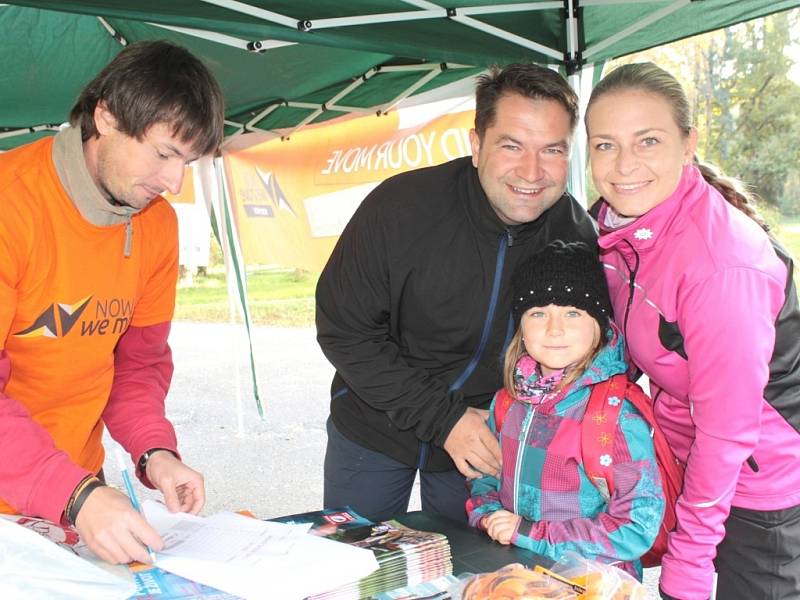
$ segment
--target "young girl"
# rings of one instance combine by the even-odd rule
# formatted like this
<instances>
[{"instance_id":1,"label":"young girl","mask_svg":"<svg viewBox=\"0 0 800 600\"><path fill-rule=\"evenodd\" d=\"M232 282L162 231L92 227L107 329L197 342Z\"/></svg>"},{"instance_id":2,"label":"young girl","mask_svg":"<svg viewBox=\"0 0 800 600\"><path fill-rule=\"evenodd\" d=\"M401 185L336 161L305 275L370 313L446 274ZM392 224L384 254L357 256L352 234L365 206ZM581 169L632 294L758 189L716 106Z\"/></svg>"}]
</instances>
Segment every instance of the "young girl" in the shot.
<instances>
[{"instance_id":1,"label":"young girl","mask_svg":"<svg viewBox=\"0 0 800 600\"><path fill-rule=\"evenodd\" d=\"M668 552L663 557L660 584L663 598L707 600L714 589L714 571L718 573L717 598L726 600L800 598L800 316L791 257L759 225L744 188L694 159L697 137L687 96L675 77L650 62L620 66L595 86L585 114L593 179L602 196L598 218L601 228L600 247L616 316L626 338L632 362L649 377L656 419L676 457L686 464L683 489L676 506L678 528L669 535Z\"/></svg>"},{"instance_id":2,"label":"young girl","mask_svg":"<svg viewBox=\"0 0 800 600\"><path fill-rule=\"evenodd\" d=\"M519 266L512 279L514 319L518 327L505 356L504 387L513 399L498 433L494 416L499 393L495 395L488 424L500 440L503 462L501 479L487 475L473 481L467 507L470 524L485 530L491 538L503 544L513 544L557 560L564 551L570 550L606 563L614 563L641 578L640 557L649 549L656 537L664 509L660 478L648 426L630 402L623 398L609 459L616 484L609 499L588 479L581 454L581 423L593 386L626 370L621 338L609 321L611 310L602 265L585 244L555 242Z\"/></svg>"}]
</instances>

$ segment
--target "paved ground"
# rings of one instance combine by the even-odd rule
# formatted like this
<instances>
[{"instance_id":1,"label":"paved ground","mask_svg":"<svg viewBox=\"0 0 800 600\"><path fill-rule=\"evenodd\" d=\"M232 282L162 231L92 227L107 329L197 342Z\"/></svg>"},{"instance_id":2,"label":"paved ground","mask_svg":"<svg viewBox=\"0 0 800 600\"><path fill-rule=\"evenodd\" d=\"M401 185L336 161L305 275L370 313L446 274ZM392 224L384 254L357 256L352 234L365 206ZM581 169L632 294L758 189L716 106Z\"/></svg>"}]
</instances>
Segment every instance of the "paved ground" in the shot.
<instances>
[{"instance_id":1,"label":"paved ground","mask_svg":"<svg viewBox=\"0 0 800 600\"><path fill-rule=\"evenodd\" d=\"M205 473L208 496L206 514L225 509L247 509L264 518L322 508L322 465L326 436L324 427L328 412L328 390L333 371L318 348L313 329L255 328L253 339L261 400L265 419L259 417L254 399L242 328L223 324L202 324L178 322L173 325L171 341L175 364L175 372L166 410L177 431L180 449L186 463ZM106 461L106 471L113 482L116 469L114 461Z\"/></svg>"},{"instance_id":2,"label":"paved ground","mask_svg":"<svg viewBox=\"0 0 800 600\"><path fill-rule=\"evenodd\" d=\"M322 467L326 439L325 423L328 413L329 386L333 371L316 344L314 329L258 327L253 330L253 340L264 419L259 417L253 395L242 326L178 322L173 325L171 340L176 371L167 403L167 412L175 426L184 460L205 474L208 497L205 513L211 514L220 510L249 509L261 519L322 508ZM111 483L120 483L115 461L109 459L104 468ZM419 508L418 493L412 495L411 509ZM139 485L142 498L150 495ZM655 572L649 572L647 579L653 579ZM237 401L237 386L241 395Z\"/></svg>"}]
</instances>

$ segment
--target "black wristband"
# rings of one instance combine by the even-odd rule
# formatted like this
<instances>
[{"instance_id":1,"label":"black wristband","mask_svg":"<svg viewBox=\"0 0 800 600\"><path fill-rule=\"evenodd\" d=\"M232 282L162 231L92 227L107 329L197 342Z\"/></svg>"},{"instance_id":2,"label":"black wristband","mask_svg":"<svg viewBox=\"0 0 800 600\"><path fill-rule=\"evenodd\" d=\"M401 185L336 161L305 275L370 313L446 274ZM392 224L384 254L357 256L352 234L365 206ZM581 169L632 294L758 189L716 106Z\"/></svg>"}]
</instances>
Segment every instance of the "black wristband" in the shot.
<instances>
[{"instance_id":1,"label":"black wristband","mask_svg":"<svg viewBox=\"0 0 800 600\"><path fill-rule=\"evenodd\" d=\"M84 503L88 497L96 488L104 486L98 479L94 479L86 484L72 502L66 515L67 520L70 525L74 526L78 515Z\"/></svg>"},{"instance_id":2,"label":"black wristband","mask_svg":"<svg viewBox=\"0 0 800 600\"><path fill-rule=\"evenodd\" d=\"M176 454L173 451L166 448L151 448L143 453L140 458L137 464L137 473L141 476L146 477L146 469L147 463L154 453L159 451L163 451L168 452L177 458Z\"/></svg>"}]
</instances>

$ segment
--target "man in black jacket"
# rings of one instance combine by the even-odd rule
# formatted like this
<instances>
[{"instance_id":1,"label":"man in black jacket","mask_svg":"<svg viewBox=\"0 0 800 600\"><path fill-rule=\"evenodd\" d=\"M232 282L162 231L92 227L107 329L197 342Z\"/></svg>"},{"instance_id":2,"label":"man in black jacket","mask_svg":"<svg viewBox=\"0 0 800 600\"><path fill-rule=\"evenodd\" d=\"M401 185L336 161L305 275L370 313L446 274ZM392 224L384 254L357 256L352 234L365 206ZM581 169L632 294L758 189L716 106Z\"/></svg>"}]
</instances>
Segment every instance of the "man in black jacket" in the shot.
<instances>
[{"instance_id":1,"label":"man in black jacket","mask_svg":"<svg viewBox=\"0 0 800 600\"><path fill-rule=\"evenodd\" d=\"M415 476L420 471L422 508L465 521L466 478L500 471L500 447L485 423L490 400L501 384L502 354L512 334L509 280L516 265L555 239L587 242L594 248L596 236L592 221L581 206L565 191L571 140L578 117L577 97L560 75L540 66L519 63L480 77L477 85L475 127L470 133L473 156L395 176L382 183L365 199L343 232L319 280L316 293L318 342L336 371L332 384L324 494L325 506L349 506L370 519L381 520L406 511Z\"/></svg>"}]
</instances>

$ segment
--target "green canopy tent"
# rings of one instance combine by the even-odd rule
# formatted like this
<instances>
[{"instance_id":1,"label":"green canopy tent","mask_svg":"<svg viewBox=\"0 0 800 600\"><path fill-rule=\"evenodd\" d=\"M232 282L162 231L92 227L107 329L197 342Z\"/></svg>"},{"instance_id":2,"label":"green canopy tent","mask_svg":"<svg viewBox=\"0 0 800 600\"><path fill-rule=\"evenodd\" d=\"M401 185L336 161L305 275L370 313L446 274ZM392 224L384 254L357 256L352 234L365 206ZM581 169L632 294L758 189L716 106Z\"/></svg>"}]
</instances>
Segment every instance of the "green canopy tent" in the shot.
<instances>
[{"instance_id":1,"label":"green canopy tent","mask_svg":"<svg viewBox=\"0 0 800 600\"><path fill-rule=\"evenodd\" d=\"M388 110L405 97L472 75L490 64L529 60L563 66L568 73L575 73L583 66L800 5L800 0L451 0L447 2L420 0L24 0L0 4L0 61L0 149L15 146L62 123L80 88L126 43L145 39L168 38L188 47L207 61L221 82L226 96L229 134L260 130L278 130L285 135L300 126L353 112Z\"/></svg>"}]
</instances>

